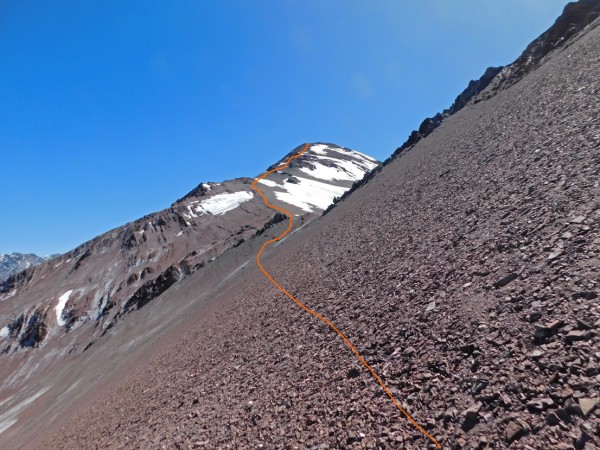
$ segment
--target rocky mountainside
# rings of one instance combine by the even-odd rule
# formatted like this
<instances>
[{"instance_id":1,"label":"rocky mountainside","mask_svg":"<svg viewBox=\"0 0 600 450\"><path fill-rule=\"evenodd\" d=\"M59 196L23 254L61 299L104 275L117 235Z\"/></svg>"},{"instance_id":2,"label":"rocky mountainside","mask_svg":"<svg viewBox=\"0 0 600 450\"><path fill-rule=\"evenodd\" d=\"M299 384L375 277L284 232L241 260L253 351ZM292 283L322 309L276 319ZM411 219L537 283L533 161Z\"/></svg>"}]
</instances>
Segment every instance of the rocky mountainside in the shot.
<instances>
[{"instance_id":1,"label":"rocky mountainside","mask_svg":"<svg viewBox=\"0 0 600 450\"><path fill-rule=\"evenodd\" d=\"M112 365L117 357L124 361L143 343L166 331L207 296L216 285L241 270L254 256L247 253L256 241L263 238L285 218L267 207L251 188L252 177L226 181L202 183L169 208L110 231L54 259L12 275L0 285L0 429L11 428L0 437L0 448L4 436L11 432L19 433L15 411L22 415L19 402L35 384L47 385L64 382L60 375L67 361L73 361L98 346L111 347L103 357ZM366 155L337 145L320 143L310 145L309 150L276 178L260 186L269 199L282 205L296 217L297 227L306 225L379 163ZM158 300L167 292L178 288L179 284L193 274L204 280L194 291L194 296L181 302L164 303ZM55 399L61 394L54 391ZM53 394L45 394L48 400Z\"/></svg>"},{"instance_id":2,"label":"rocky mountainside","mask_svg":"<svg viewBox=\"0 0 600 450\"><path fill-rule=\"evenodd\" d=\"M600 227L600 79L600 23L597 19L541 60L539 66L483 102L469 102L413 147L394 159L328 213L270 250L263 263L281 284L310 307L332 320L353 342L412 416L447 449L595 449L600 447ZM434 447L401 415L336 334L281 295L252 265L243 275L214 294L210 308L190 317L178 336L135 373L95 401L44 441L43 448L297 448L386 448L421 449ZM166 297L172 302L184 294L173 292Z\"/></svg>"},{"instance_id":3,"label":"rocky mountainside","mask_svg":"<svg viewBox=\"0 0 600 450\"><path fill-rule=\"evenodd\" d=\"M26 254L16 252L9 254L0 254L0 283L4 282L7 279L13 274L17 273L40 264L59 255L54 255L46 257L42 257L34 254Z\"/></svg>"},{"instance_id":4,"label":"rocky mountainside","mask_svg":"<svg viewBox=\"0 0 600 450\"><path fill-rule=\"evenodd\" d=\"M86 336L77 340L77 345L85 347L132 311L141 308L185 276L197 270L229 248L234 247L259 231L273 218L274 212L266 207L250 188L252 178L242 178L218 183L202 183L168 209L150 215L104 234L49 262L12 275L0 286L0 329L6 330L0 344L3 353L11 353L18 349L38 347L48 338L56 338L75 331ZM272 181L264 182L262 189L268 197L283 204L304 222L314 218L379 163L366 155L330 144L313 144L307 153Z\"/></svg>"}]
</instances>

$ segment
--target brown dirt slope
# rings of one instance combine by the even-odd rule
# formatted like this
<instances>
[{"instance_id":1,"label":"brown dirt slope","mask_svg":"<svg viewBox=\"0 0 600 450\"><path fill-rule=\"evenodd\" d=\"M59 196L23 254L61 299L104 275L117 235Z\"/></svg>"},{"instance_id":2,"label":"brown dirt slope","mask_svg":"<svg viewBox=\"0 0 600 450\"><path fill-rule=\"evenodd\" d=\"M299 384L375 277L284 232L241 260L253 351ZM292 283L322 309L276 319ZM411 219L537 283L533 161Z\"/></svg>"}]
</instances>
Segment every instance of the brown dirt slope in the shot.
<instances>
[{"instance_id":1,"label":"brown dirt slope","mask_svg":"<svg viewBox=\"0 0 600 450\"><path fill-rule=\"evenodd\" d=\"M278 246L264 262L296 297L332 320L351 339L417 421L450 449L593 449L600 446L600 338L600 101L600 55L600 27L595 26L517 83L488 100L464 108L330 212ZM404 420L336 335L276 292L256 270L249 270L246 278L222 291L220 310L198 317L178 342L85 411L77 419L46 441L46 448L428 448L428 442Z\"/></svg>"}]
</instances>

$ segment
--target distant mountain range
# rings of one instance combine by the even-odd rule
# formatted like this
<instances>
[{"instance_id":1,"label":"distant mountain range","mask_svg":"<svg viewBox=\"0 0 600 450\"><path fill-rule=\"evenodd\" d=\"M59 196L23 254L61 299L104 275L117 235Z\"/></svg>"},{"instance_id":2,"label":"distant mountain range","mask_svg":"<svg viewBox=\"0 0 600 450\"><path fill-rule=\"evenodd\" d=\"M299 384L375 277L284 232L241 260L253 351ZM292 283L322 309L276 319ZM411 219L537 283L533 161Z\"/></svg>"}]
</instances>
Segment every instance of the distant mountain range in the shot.
<instances>
[{"instance_id":1,"label":"distant mountain range","mask_svg":"<svg viewBox=\"0 0 600 450\"><path fill-rule=\"evenodd\" d=\"M0 284L6 280L13 274L20 272L24 270L38 265L49 260L58 255L52 255L43 257L32 253L26 254L16 252L9 254L0 254Z\"/></svg>"}]
</instances>

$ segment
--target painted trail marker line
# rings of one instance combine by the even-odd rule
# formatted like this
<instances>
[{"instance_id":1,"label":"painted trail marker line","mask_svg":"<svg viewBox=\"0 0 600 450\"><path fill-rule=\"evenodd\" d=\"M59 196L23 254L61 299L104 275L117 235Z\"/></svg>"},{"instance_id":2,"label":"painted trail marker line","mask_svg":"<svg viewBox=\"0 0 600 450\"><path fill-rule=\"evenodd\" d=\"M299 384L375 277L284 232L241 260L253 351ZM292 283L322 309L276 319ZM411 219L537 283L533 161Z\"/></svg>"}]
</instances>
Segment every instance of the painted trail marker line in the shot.
<instances>
[{"instance_id":1,"label":"painted trail marker line","mask_svg":"<svg viewBox=\"0 0 600 450\"><path fill-rule=\"evenodd\" d=\"M261 175L254 180L251 187L262 197L266 205L270 208L280 212L288 217L289 221L288 227L282 234L264 243L260 249L256 257L257 264L264 274L276 288L289 298L301 308L325 323L334 331L339 335L361 362L370 372L400 412L425 436L439 448L442 448L435 438L426 432L405 410L395 398L374 370L360 354L356 348L342 332L330 321L305 305L297 299L280 285L266 270L261 263L260 258L263 252L267 246L280 240L284 237L291 231L293 222L292 215L289 211L275 205L270 204L264 194L256 185L260 180L264 179L270 174L288 167L291 161L299 157L308 151L309 145L307 142L303 150L292 156L283 164Z\"/></svg>"}]
</instances>

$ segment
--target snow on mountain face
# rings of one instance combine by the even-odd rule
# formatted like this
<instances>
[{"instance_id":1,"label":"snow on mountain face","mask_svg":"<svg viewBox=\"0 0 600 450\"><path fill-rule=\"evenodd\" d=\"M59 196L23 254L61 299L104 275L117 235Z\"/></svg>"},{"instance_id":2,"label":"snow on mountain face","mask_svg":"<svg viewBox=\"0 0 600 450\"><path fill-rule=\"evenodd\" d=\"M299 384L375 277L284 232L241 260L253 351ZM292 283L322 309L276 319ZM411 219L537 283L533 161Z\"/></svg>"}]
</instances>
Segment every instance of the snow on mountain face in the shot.
<instances>
[{"instance_id":1,"label":"snow on mountain face","mask_svg":"<svg viewBox=\"0 0 600 450\"><path fill-rule=\"evenodd\" d=\"M188 206L189 214L184 214L188 219L190 218L209 213L215 215L221 215L229 211L238 207L242 203L248 201L253 198L253 193L248 191L240 191L242 192L237 192L218 194L203 201L192 201ZM207 191L211 190L210 186L207 184L203 184Z\"/></svg>"},{"instance_id":2,"label":"snow on mountain face","mask_svg":"<svg viewBox=\"0 0 600 450\"><path fill-rule=\"evenodd\" d=\"M292 161L289 167L271 175L266 179L259 181L262 185L267 187L266 191L271 191L275 198L280 201L294 206L304 212L310 213L325 209L334 202L334 198L339 197L351 187L353 183L361 179L370 171L379 165L377 161L370 157L359 152L330 144L312 144L307 152L300 157Z\"/></svg>"},{"instance_id":3,"label":"snow on mountain face","mask_svg":"<svg viewBox=\"0 0 600 450\"><path fill-rule=\"evenodd\" d=\"M60 297L58 303L55 308L57 324L60 326L64 326L66 323L62 317L63 311L67 302L73 291L72 289L65 293L61 296Z\"/></svg>"}]
</instances>

